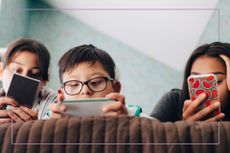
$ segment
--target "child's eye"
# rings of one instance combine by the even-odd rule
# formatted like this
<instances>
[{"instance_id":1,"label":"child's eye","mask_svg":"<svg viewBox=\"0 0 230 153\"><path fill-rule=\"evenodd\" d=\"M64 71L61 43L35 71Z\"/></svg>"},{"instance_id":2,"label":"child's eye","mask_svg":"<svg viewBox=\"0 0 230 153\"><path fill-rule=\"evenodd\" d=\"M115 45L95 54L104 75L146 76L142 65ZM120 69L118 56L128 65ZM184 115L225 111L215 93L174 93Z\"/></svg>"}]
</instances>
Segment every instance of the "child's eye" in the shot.
<instances>
[{"instance_id":1,"label":"child's eye","mask_svg":"<svg viewBox=\"0 0 230 153\"><path fill-rule=\"evenodd\" d=\"M76 82L72 81L74 82L69 82L65 85L75 87L77 86L80 86L82 84L80 82Z\"/></svg>"},{"instance_id":2,"label":"child's eye","mask_svg":"<svg viewBox=\"0 0 230 153\"><path fill-rule=\"evenodd\" d=\"M17 68L11 68L11 71L14 72L19 73L19 74L23 71L21 69Z\"/></svg>"},{"instance_id":3,"label":"child's eye","mask_svg":"<svg viewBox=\"0 0 230 153\"><path fill-rule=\"evenodd\" d=\"M104 80L98 79L97 80L91 81L90 84L92 86L96 86L100 85L103 81Z\"/></svg>"},{"instance_id":4,"label":"child's eye","mask_svg":"<svg viewBox=\"0 0 230 153\"><path fill-rule=\"evenodd\" d=\"M74 83L76 84L72 84L69 86L76 87L80 86L80 83Z\"/></svg>"}]
</instances>

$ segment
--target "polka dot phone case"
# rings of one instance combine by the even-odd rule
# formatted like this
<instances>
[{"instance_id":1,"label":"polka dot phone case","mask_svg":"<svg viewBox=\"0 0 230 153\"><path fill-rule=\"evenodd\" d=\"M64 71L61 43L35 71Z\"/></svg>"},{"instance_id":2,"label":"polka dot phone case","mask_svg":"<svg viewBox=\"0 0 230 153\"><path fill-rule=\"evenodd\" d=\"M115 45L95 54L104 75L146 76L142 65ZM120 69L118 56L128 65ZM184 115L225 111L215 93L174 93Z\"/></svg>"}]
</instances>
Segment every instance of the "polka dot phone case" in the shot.
<instances>
[{"instance_id":1,"label":"polka dot phone case","mask_svg":"<svg viewBox=\"0 0 230 153\"><path fill-rule=\"evenodd\" d=\"M204 75L192 75L189 77L188 78L188 82L190 98L193 102L197 97L197 96L201 94L201 93L205 93L206 94L206 98L202 104L201 102L201 104L197 111L212 104L213 102L218 101L219 101L219 97L217 87L217 80L215 75L213 74L206 74ZM217 109L208 116L208 118L209 118L216 115L220 113L220 109L221 108Z\"/></svg>"}]
</instances>

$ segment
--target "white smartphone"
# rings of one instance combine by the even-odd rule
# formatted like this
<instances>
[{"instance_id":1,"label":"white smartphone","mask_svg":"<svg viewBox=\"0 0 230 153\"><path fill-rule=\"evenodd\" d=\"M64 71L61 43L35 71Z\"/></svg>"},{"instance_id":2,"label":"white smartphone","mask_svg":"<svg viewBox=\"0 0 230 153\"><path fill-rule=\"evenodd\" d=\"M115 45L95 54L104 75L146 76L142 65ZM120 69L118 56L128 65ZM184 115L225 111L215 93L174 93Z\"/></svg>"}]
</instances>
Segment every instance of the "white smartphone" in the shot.
<instances>
[{"instance_id":1,"label":"white smartphone","mask_svg":"<svg viewBox=\"0 0 230 153\"><path fill-rule=\"evenodd\" d=\"M18 104L18 106L25 106L31 108L32 108L33 105L36 98L37 98L39 83L40 85L40 80L39 80L25 76L19 75L21 74L14 73L8 91L6 95L9 97L13 98Z\"/></svg>"},{"instance_id":2,"label":"white smartphone","mask_svg":"<svg viewBox=\"0 0 230 153\"><path fill-rule=\"evenodd\" d=\"M109 103L115 102L115 100L112 100L108 98L84 98L86 99L82 99L74 100L75 101L69 100L63 101L63 104L68 107L67 108L66 115L73 116L89 116L102 115L104 114L102 110L103 106Z\"/></svg>"}]
</instances>

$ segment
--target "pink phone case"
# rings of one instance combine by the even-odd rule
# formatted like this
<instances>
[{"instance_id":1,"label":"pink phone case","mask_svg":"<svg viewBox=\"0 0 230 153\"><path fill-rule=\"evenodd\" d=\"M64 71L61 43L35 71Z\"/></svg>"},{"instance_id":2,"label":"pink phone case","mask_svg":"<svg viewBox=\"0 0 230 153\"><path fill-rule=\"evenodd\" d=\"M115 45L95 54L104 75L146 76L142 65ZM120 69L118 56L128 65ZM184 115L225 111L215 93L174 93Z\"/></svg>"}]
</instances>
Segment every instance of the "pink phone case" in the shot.
<instances>
[{"instance_id":1,"label":"pink phone case","mask_svg":"<svg viewBox=\"0 0 230 153\"><path fill-rule=\"evenodd\" d=\"M213 74L206 74L204 75L192 75L188 78L187 82L188 81L189 90L190 98L193 102L194 101L198 95L202 93L206 93L206 98L204 103L202 103L198 109L199 110L212 104L213 102L218 101L219 101L219 97L218 94L216 76ZM216 116L214 115L220 114L220 108L216 110L215 111L214 113L210 113L211 116Z\"/></svg>"}]
</instances>

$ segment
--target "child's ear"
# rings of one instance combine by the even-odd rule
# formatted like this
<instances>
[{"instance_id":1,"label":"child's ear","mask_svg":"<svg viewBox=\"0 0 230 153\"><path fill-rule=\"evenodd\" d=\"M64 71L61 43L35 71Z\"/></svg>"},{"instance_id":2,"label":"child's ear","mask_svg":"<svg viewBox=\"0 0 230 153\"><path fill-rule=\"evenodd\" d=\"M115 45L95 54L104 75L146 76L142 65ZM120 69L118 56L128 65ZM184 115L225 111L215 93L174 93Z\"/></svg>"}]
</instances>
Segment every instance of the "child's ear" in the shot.
<instances>
[{"instance_id":1,"label":"child's ear","mask_svg":"<svg viewBox=\"0 0 230 153\"><path fill-rule=\"evenodd\" d=\"M58 102L60 102L64 100L65 98L64 99L64 94L62 88L58 88L57 93L58 91L57 96Z\"/></svg>"},{"instance_id":2,"label":"child's ear","mask_svg":"<svg viewBox=\"0 0 230 153\"><path fill-rule=\"evenodd\" d=\"M0 62L0 80L2 80L2 76L4 68L3 67L3 62Z\"/></svg>"},{"instance_id":3,"label":"child's ear","mask_svg":"<svg viewBox=\"0 0 230 153\"><path fill-rule=\"evenodd\" d=\"M57 94L63 94L62 88L60 86L57 90Z\"/></svg>"},{"instance_id":4,"label":"child's ear","mask_svg":"<svg viewBox=\"0 0 230 153\"><path fill-rule=\"evenodd\" d=\"M121 89L121 83L118 81L114 81L114 86L113 84L114 92L119 93L120 93Z\"/></svg>"}]
</instances>

